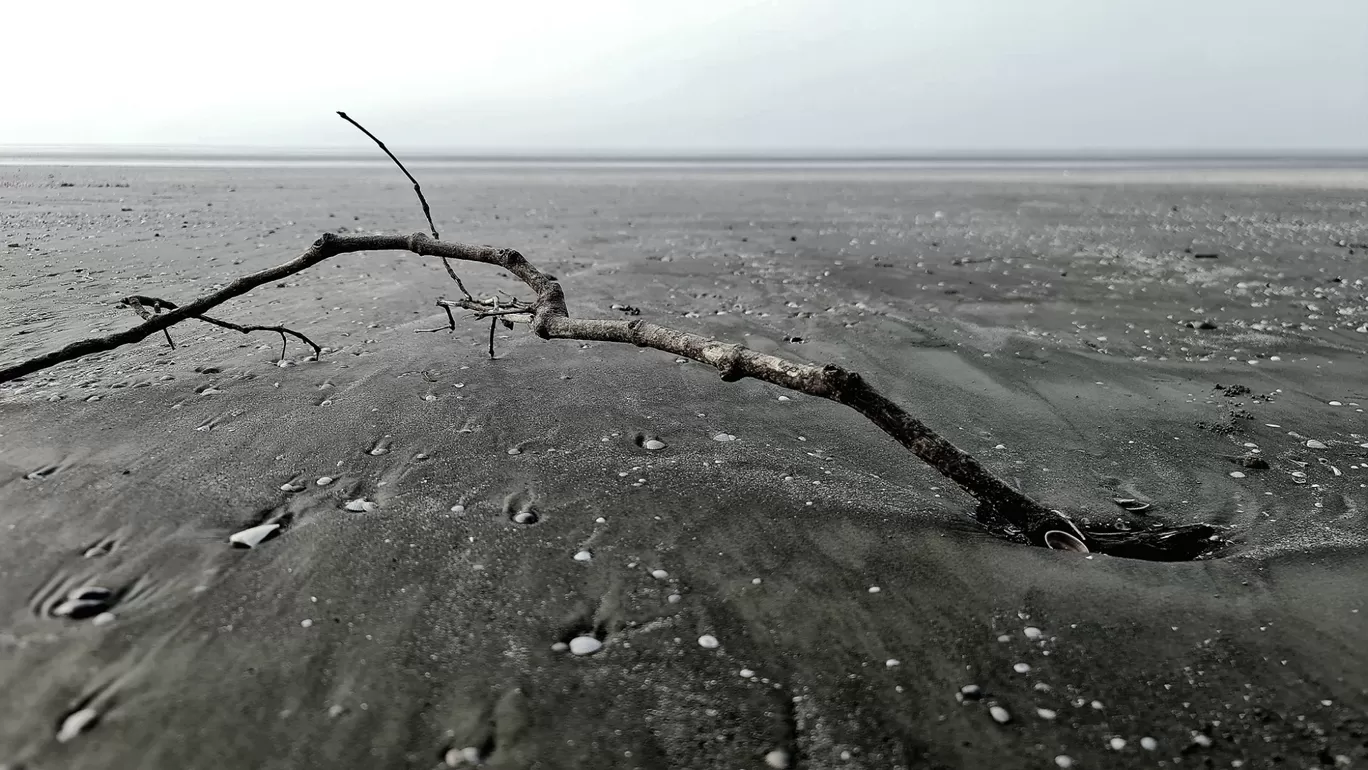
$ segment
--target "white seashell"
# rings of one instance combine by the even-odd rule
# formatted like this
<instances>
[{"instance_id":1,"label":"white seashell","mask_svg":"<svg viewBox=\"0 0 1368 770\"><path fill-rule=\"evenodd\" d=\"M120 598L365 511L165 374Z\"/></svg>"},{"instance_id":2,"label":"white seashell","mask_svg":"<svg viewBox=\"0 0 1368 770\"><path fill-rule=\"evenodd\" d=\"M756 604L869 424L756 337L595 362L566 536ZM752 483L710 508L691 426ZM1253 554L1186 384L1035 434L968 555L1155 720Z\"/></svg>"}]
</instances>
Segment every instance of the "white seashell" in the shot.
<instances>
[{"instance_id":1,"label":"white seashell","mask_svg":"<svg viewBox=\"0 0 1368 770\"><path fill-rule=\"evenodd\" d=\"M1059 530L1053 530L1046 533L1044 537L1045 544L1051 549L1084 553L1090 553L1088 548L1081 539L1070 533Z\"/></svg>"},{"instance_id":2,"label":"white seashell","mask_svg":"<svg viewBox=\"0 0 1368 770\"><path fill-rule=\"evenodd\" d=\"M788 752L781 749L776 749L769 752L765 755L765 762L768 767L777 770L785 770L790 767L791 758Z\"/></svg>"},{"instance_id":3,"label":"white seashell","mask_svg":"<svg viewBox=\"0 0 1368 770\"><path fill-rule=\"evenodd\" d=\"M603 647L602 642L591 636L579 636L572 639L569 644L569 649L572 654L580 656L589 655L598 651Z\"/></svg>"},{"instance_id":4,"label":"white seashell","mask_svg":"<svg viewBox=\"0 0 1368 770\"><path fill-rule=\"evenodd\" d=\"M263 524L240 531L231 535L229 539L231 544L247 548L255 547L268 538L280 529L280 524Z\"/></svg>"},{"instance_id":5,"label":"white seashell","mask_svg":"<svg viewBox=\"0 0 1368 770\"><path fill-rule=\"evenodd\" d=\"M654 451L663 449L667 446L665 443L657 439L652 439L644 442L643 446L645 449Z\"/></svg>"},{"instance_id":6,"label":"white seashell","mask_svg":"<svg viewBox=\"0 0 1368 770\"><path fill-rule=\"evenodd\" d=\"M582 550L573 555L573 560L580 562L588 562L592 560L592 553L587 550Z\"/></svg>"},{"instance_id":7,"label":"white seashell","mask_svg":"<svg viewBox=\"0 0 1368 770\"><path fill-rule=\"evenodd\" d=\"M1305 442L1305 447L1313 449L1324 449L1328 448L1326 444L1317 440L1309 440Z\"/></svg>"},{"instance_id":8,"label":"white seashell","mask_svg":"<svg viewBox=\"0 0 1368 770\"><path fill-rule=\"evenodd\" d=\"M705 634L699 637L698 644L705 649L716 649L721 645L715 636Z\"/></svg>"},{"instance_id":9,"label":"white seashell","mask_svg":"<svg viewBox=\"0 0 1368 770\"><path fill-rule=\"evenodd\" d=\"M85 731L97 721L100 716L98 712L90 708L84 708L70 714L63 721L56 735L56 740L60 743L69 742Z\"/></svg>"},{"instance_id":10,"label":"white seashell","mask_svg":"<svg viewBox=\"0 0 1368 770\"><path fill-rule=\"evenodd\" d=\"M279 490L287 492L297 492L302 491L305 487L302 485L289 482L281 485Z\"/></svg>"},{"instance_id":11,"label":"white seashell","mask_svg":"<svg viewBox=\"0 0 1368 770\"><path fill-rule=\"evenodd\" d=\"M374 502L362 498L349 501L344 506L346 510L354 512L372 512L378 509L378 504Z\"/></svg>"},{"instance_id":12,"label":"white seashell","mask_svg":"<svg viewBox=\"0 0 1368 770\"><path fill-rule=\"evenodd\" d=\"M329 476L324 476L319 478L315 483L319 486L325 486L332 483L334 480L334 478Z\"/></svg>"},{"instance_id":13,"label":"white seashell","mask_svg":"<svg viewBox=\"0 0 1368 770\"><path fill-rule=\"evenodd\" d=\"M731 434L723 433L719 433L712 438L718 442L731 442L736 440L736 436Z\"/></svg>"},{"instance_id":14,"label":"white seashell","mask_svg":"<svg viewBox=\"0 0 1368 770\"><path fill-rule=\"evenodd\" d=\"M1011 721L1011 715L1006 709L1000 706L992 706L989 710L991 717L1000 724L1005 724Z\"/></svg>"}]
</instances>

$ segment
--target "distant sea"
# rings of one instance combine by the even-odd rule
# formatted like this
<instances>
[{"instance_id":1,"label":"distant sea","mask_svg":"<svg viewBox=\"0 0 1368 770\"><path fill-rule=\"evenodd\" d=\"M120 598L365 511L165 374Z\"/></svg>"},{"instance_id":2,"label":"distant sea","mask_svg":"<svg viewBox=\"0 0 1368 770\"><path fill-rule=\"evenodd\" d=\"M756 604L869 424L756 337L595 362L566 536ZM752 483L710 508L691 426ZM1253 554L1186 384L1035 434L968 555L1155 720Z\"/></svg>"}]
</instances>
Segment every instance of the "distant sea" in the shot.
<instances>
[{"instance_id":1,"label":"distant sea","mask_svg":"<svg viewBox=\"0 0 1368 770\"><path fill-rule=\"evenodd\" d=\"M1288 154L1244 155L1170 155L1148 154L1072 155L838 155L472 155L427 151L400 155L406 164L415 167L528 170L537 169L614 170L672 169L683 170L894 170L1039 171L1347 169L1368 171L1368 155ZM0 166L64 166L322 168L356 168L389 166L391 162L377 151L161 147L21 146L0 146Z\"/></svg>"}]
</instances>

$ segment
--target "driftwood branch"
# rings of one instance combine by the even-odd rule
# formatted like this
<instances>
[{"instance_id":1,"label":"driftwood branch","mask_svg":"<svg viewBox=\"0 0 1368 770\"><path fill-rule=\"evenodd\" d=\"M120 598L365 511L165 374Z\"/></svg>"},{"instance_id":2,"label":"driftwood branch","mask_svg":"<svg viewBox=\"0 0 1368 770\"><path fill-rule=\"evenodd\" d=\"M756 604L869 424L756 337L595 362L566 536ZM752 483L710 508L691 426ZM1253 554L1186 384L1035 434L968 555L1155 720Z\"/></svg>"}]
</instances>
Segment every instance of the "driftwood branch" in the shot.
<instances>
[{"instance_id":1,"label":"driftwood branch","mask_svg":"<svg viewBox=\"0 0 1368 770\"><path fill-rule=\"evenodd\" d=\"M1062 512L1051 510L1009 485L973 458L870 386L860 375L837 366L805 364L638 319L618 320L571 318L561 285L514 250L439 241L424 235L341 235L325 233L298 257L282 265L245 276L186 305L155 314L133 329L71 344L51 353L0 369L0 384L77 358L131 344L187 319L207 320L203 313L256 287L302 271L334 256L363 251L408 251L421 256L486 264L503 269L524 283L535 294L535 301L501 305L497 298L485 302L471 297L453 303L495 323L512 315L525 315L533 333L542 338L623 343L659 350L715 367L725 382L751 378L839 403L856 410L915 455L957 484L979 502L978 519L1038 545L1067 550L1092 550L1151 559L1189 559L1211 549L1217 542L1217 530L1207 525L1189 525L1142 533L1082 529ZM229 328L282 331L281 327L242 327L209 320ZM451 302L438 303L450 312Z\"/></svg>"},{"instance_id":2,"label":"driftwood branch","mask_svg":"<svg viewBox=\"0 0 1368 770\"><path fill-rule=\"evenodd\" d=\"M194 319L246 334L257 331L266 331L280 334L282 341L281 361L285 358L287 347L287 335L295 337L311 347L315 356L321 355L321 348L304 334L284 326L242 325L203 315L196 315ZM121 300L119 304L130 308L146 320L150 320L164 310L175 310L177 305L167 300L139 295L132 295ZM171 348L175 349L167 329L162 329Z\"/></svg>"}]
</instances>

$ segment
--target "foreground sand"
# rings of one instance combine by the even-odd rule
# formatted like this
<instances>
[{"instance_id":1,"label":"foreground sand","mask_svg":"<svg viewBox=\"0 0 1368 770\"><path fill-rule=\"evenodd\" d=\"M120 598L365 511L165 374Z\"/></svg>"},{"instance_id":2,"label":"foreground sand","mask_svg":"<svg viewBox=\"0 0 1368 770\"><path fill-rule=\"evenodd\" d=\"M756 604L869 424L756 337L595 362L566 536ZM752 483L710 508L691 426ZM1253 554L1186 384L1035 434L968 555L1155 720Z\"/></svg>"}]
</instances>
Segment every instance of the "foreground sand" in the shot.
<instances>
[{"instance_id":1,"label":"foreground sand","mask_svg":"<svg viewBox=\"0 0 1368 770\"><path fill-rule=\"evenodd\" d=\"M1079 767L1304 767L1368 763L1368 553L1364 293L1368 192L1356 176L1222 178L1219 185L1159 179L952 179L884 174L532 174L428 172L422 175L445 238L518 247L561 278L575 315L613 316L629 304L648 317L794 357L846 364L1041 500L1104 520L1122 515L1112 496L1153 500L1148 516L1231 525L1235 543L1216 560L1163 564L1050 552L996 540L971 523L968 499L846 409L631 348L542 342L501 329L498 361L484 355L486 326L462 322L456 335L413 333L443 322L432 301L455 292L438 266L400 255L348 255L222 309L226 319L290 323L332 349L320 360L279 367L277 338L177 326L175 352L159 340L53 370L0 390L0 765L8 768L443 767L468 752L491 768L762 768L784 751L797 768L1054 767L1062 755ZM408 231L421 227L407 189L387 168L368 171L2 168L0 334L6 362L133 321L108 303L133 292L182 301L236 275L287 260L324 229ZM80 586L110 589L99 614L76 620L55 611ZM228 535L266 521L284 530L252 550L229 548ZM605 644L582 658L552 646L587 633ZM517 290L507 278L469 269L471 288ZM1258 471L1231 462L1254 447L1272 466Z\"/></svg>"}]
</instances>

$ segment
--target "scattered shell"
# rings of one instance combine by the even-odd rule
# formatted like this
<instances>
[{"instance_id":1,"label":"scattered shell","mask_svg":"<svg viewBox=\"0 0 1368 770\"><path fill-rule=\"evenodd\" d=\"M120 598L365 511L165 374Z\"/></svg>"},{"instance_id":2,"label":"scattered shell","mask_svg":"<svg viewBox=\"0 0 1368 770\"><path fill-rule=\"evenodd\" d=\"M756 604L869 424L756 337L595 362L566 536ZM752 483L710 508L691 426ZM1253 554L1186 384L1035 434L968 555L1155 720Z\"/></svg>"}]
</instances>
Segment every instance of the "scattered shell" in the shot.
<instances>
[{"instance_id":1,"label":"scattered shell","mask_svg":"<svg viewBox=\"0 0 1368 770\"><path fill-rule=\"evenodd\" d=\"M513 515L512 519L515 523L524 524L534 524L539 520L537 515L534 511L528 510L520 511Z\"/></svg>"},{"instance_id":2,"label":"scattered shell","mask_svg":"<svg viewBox=\"0 0 1368 770\"><path fill-rule=\"evenodd\" d=\"M1142 512L1152 507L1151 503L1145 502L1132 498L1114 498L1114 503L1126 510L1133 512Z\"/></svg>"},{"instance_id":3,"label":"scattered shell","mask_svg":"<svg viewBox=\"0 0 1368 770\"><path fill-rule=\"evenodd\" d=\"M870 586L867 591L872 594L880 593L882 589L878 586Z\"/></svg>"},{"instance_id":4,"label":"scattered shell","mask_svg":"<svg viewBox=\"0 0 1368 770\"><path fill-rule=\"evenodd\" d=\"M551 645L551 650L555 652L564 652L569 649L569 645L564 642L556 642Z\"/></svg>"},{"instance_id":5,"label":"scattered shell","mask_svg":"<svg viewBox=\"0 0 1368 770\"><path fill-rule=\"evenodd\" d=\"M719 442L730 442L737 440L735 435L724 433L714 435L713 440Z\"/></svg>"},{"instance_id":6,"label":"scattered shell","mask_svg":"<svg viewBox=\"0 0 1368 770\"><path fill-rule=\"evenodd\" d=\"M1235 478L1244 478L1247 476L1242 472L1234 471L1229 473L1230 477Z\"/></svg>"},{"instance_id":7,"label":"scattered shell","mask_svg":"<svg viewBox=\"0 0 1368 770\"><path fill-rule=\"evenodd\" d=\"M719 648L720 644L716 637L712 635L705 634L698 638L698 644L705 649L714 649Z\"/></svg>"},{"instance_id":8,"label":"scattered shell","mask_svg":"<svg viewBox=\"0 0 1368 770\"><path fill-rule=\"evenodd\" d=\"M329 476L324 476L317 479L316 484L319 486L325 486L332 483L334 480L334 478Z\"/></svg>"},{"instance_id":9,"label":"scattered shell","mask_svg":"<svg viewBox=\"0 0 1368 770\"><path fill-rule=\"evenodd\" d=\"M968 699L975 700L979 699L982 695L982 691L981 687L975 684L971 684L960 687L960 694Z\"/></svg>"},{"instance_id":10,"label":"scattered shell","mask_svg":"<svg viewBox=\"0 0 1368 770\"><path fill-rule=\"evenodd\" d=\"M1004 707L994 705L989 709L989 713L994 720L1000 724L1005 724L1011 721L1011 715Z\"/></svg>"},{"instance_id":11,"label":"scattered shell","mask_svg":"<svg viewBox=\"0 0 1368 770\"><path fill-rule=\"evenodd\" d=\"M1060 754L1055 757L1055 762L1058 767L1067 769L1073 767L1074 761L1070 756Z\"/></svg>"},{"instance_id":12,"label":"scattered shell","mask_svg":"<svg viewBox=\"0 0 1368 770\"><path fill-rule=\"evenodd\" d=\"M1059 530L1051 530L1044 535L1044 542L1050 549L1083 553L1089 553L1090 551L1080 538L1071 533Z\"/></svg>"},{"instance_id":13,"label":"scattered shell","mask_svg":"<svg viewBox=\"0 0 1368 770\"><path fill-rule=\"evenodd\" d=\"M590 655L600 650L603 646L601 641L591 636L579 636L572 639L569 643L569 651L573 654L579 656Z\"/></svg>"},{"instance_id":14,"label":"scattered shell","mask_svg":"<svg viewBox=\"0 0 1368 770\"><path fill-rule=\"evenodd\" d=\"M1029 673L1031 670L1031 665L1024 663L1018 663L1013 666L1014 672L1021 674Z\"/></svg>"},{"instance_id":15,"label":"scattered shell","mask_svg":"<svg viewBox=\"0 0 1368 770\"><path fill-rule=\"evenodd\" d=\"M344 506L345 510L355 512L372 512L378 509L378 504L363 498L348 501Z\"/></svg>"},{"instance_id":16,"label":"scattered shell","mask_svg":"<svg viewBox=\"0 0 1368 770\"><path fill-rule=\"evenodd\" d=\"M280 525L272 523L255 526L240 531L230 535L229 541L232 545L245 548L254 548L280 530Z\"/></svg>"},{"instance_id":17,"label":"scattered shell","mask_svg":"<svg viewBox=\"0 0 1368 770\"><path fill-rule=\"evenodd\" d=\"M1033 627L1027 627L1023 629L1024 635L1030 640L1037 640L1043 637L1043 633L1039 628Z\"/></svg>"},{"instance_id":18,"label":"scattered shell","mask_svg":"<svg viewBox=\"0 0 1368 770\"><path fill-rule=\"evenodd\" d=\"M370 456L381 456L389 453L390 449L383 447L377 447L369 451Z\"/></svg>"},{"instance_id":19,"label":"scattered shell","mask_svg":"<svg viewBox=\"0 0 1368 770\"><path fill-rule=\"evenodd\" d=\"M1140 744L1142 748L1148 751L1156 750L1158 746L1157 741L1151 737L1147 736L1140 739Z\"/></svg>"},{"instance_id":20,"label":"scattered shell","mask_svg":"<svg viewBox=\"0 0 1368 770\"><path fill-rule=\"evenodd\" d=\"M460 749L454 748L447 751L443 758L446 765L453 768L467 766L475 767L482 764L480 751L477 747L469 746Z\"/></svg>"},{"instance_id":21,"label":"scattered shell","mask_svg":"<svg viewBox=\"0 0 1368 770\"><path fill-rule=\"evenodd\" d=\"M662 580L668 578L669 574L666 570L661 569L657 569L650 572L653 578Z\"/></svg>"},{"instance_id":22,"label":"scattered shell","mask_svg":"<svg viewBox=\"0 0 1368 770\"><path fill-rule=\"evenodd\" d=\"M888 659L885 664L887 668L891 668L896 667L900 665L900 661L896 659Z\"/></svg>"},{"instance_id":23,"label":"scattered shell","mask_svg":"<svg viewBox=\"0 0 1368 770\"><path fill-rule=\"evenodd\" d=\"M573 555L573 560L580 562L588 562L592 560L592 553L587 550L582 550Z\"/></svg>"},{"instance_id":24,"label":"scattered shell","mask_svg":"<svg viewBox=\"0 0 1368 770\"><path fill-rule=\"evenodd\" d=\"M99 719L99 713L92 708L83 708L68 715L63 721L56 735L56 740L60 743L68 742L87 730Z\"/></svg>"},{"instance_id":25,"label":"scattered shell","mask_svg":"<svg viewBox=\"0 0 1368 770\"><path fill-rule=\"evenodd\" d=\"M663 449L667 446L665 443L657 439L651 439L644 442L643 448L654 451Z\"/></svg>"},{"instance_id":26,"label":"scattered shell","mask_svg":"<svg viewBox=\"0 0 1368 770\"><path fill-rule=\"evenodd\" d=\"M454 513L464 513L466 509L464 505L460 504L456 504L451 507L450 511Z\"/></svg>"},{"instance_id":27,"label":"scattered shell","mask_svg":"<svg viewBox=\"0 0 1368 770\"><path fill-rule=\"evenodd\" d=\"M769 752L765 755L765 762L767 766L776 770L785 770L790 767L790 756L788 752L781 749L776 749Z\"/></svg>"},{"instance_id":28,"label":"scattered shell","mask_svg":"<svg viewBox=\"0 0 1368 770\"><path fill-rule=\"evenodd\" d=\"M1119 751L1123 750L1128 743L1123 739L1118 737L1110 738L1109 745L1112 750Z\"/></svg>"},{"instance_id":29,"label":"scattered shell","mask_svg":"<svg viewBox=\"0 0 1368 770\"><path fill-rule=\"evenodd\" d=\"M1317 440L1308 440L1304 443L1306 447L1312 449L1324 449L1328 448L1326 444Z\"/></svg>"},{"instance_id":30,"label":"scattered shell","mask_svg":"<svg viewBox=\"0 0 1368 770\"><path fill-rule=\"evenodd\" d=\"M1044 708L1037 708L1036 712L1039 717L1046 720L1054 720L1057 716L1057 712L1053 710Z\"/></svg>"},{"instance_id":31,"label":"scattered shell","mask_svg":"<svg viewBox=\"0 0 1368 770\"><path fill-rule=\"evenodd\" d=\"M287 492L297 492L301 491L305 488L303 485L290 482L281 485L279 490Z\"/></svg>"},{"instance_id":32,"label":"scattered shell","mask_svg":"<svg viewBox=\"0 0 1368 770\"><path fill-rule=\"evenodd\" d=\"M755 672L750 669L741 669L738 673L740 677L746 678L750 678L755 676Z\"/></svg>"}]
</instances>

